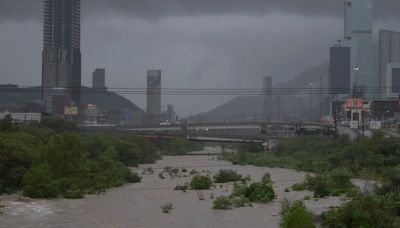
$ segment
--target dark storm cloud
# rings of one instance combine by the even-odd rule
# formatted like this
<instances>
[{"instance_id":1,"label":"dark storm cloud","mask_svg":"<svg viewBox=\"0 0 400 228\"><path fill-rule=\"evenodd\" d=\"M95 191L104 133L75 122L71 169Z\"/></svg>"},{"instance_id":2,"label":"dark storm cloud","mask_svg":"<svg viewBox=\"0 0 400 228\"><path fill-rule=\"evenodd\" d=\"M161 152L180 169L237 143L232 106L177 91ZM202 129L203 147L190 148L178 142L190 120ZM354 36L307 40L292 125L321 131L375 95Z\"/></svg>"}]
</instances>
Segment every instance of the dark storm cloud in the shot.
<instances>
[{"instance_id":1,"label":"dark storm cloud","mask_svg":"<svg viewBox=\"0 0 400 228\"><path fill-rule=\"evenodd\" d=\"M171 16L187 16L210 15L233 14L264 14L272 12L278 12L296 14L311 16L340 16L343 12L343 0L82 0L83 10L90 14L103 15L108 13L115 14L122 14L136 17L156 19ZM0 20L8 19L19 20L23 20L32 19L37 20L41 18L41 14L42 0L0 0ZM400 5L400 0L376 0L377 13L378 17L397 16Z\"/></svg>"}]
</instances>

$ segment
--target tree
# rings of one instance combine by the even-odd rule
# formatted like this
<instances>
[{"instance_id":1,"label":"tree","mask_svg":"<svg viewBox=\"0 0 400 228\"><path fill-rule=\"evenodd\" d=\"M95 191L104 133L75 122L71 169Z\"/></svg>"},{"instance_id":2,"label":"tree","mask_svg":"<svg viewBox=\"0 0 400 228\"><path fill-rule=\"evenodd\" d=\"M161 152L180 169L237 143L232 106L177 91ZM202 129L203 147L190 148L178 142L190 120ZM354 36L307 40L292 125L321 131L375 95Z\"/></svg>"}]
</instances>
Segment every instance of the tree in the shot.
<instances>
[{"instance_id":1,"label":"tree","mask_svg":"<svg viewBox=\"0 0 400 228\"><path fill-rule=\"evenodd\" d=\"M43 160L45 160L49 166L52 172L58 177L81 177L86 174L84 152L79 136L75 134L62 134L52 137L47 144L44 149Z\"/></svg>"},{"instance_id":2,"label":"tree","mask_svg":"<svg viewBox=\"0 0 400 228\"><path fill-rule=\"evenodd\" d=\"M8 132L13 130L13 124L11 115L6 115L2 121L1 119L0 126L0 131L8 131Z\"/></svg>"}]
</instances>

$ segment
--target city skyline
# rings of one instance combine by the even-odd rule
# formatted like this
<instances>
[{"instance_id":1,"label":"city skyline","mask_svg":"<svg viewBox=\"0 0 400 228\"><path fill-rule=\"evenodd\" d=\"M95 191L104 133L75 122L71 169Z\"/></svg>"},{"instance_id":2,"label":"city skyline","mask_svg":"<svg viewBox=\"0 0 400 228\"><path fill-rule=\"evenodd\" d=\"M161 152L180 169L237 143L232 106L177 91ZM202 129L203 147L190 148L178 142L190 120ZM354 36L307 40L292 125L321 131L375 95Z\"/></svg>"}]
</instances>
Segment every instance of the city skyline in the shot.
<instances>
[{"instance_id":1,"label":"city skyline","mask_svg":"<svg viewBox=\"0 0 400 228\"><path fill-rule=\"evenodd\" d=\"M167 12L162 18L149 15L145 17L116 13L113 9L102 15L93 11L100 8L89 0L83 4L83 25L82 38L84 64L82 77L83 85L91 85L91 75L93 70L99 66L107 68L110 88L126 87L126 86L146 88L146 80L143 76L148 68L161 68L168 78L165 87L189 87L194 85L203 88L212 86L224 88L258 88L259 78L266 74L273 75L276 84L290 79L306 69L328 61L330 45L343 34L343 4L339 2L324 6L329 16L322 16L317 12L311 13L300 6L299 9L286 9L279 14L275 11L264 11L252 14L250 9L239 10L235 8L234 13L223 10L217 4L216 9L220 14L217 18L211 14L199 12L197 18L183 14L178 17L171 17ZM2 48L6 50L17 42L21 45L5 59L0 54L0 60L4 61L2 83L16 83L24 85L38 85L40 81L40 65L37 58L38 47L25 45L24 36L16 36L22 32L15 28L23 26L26 32L30 31L30 40L41 44L41 21L34 16L27 20L22 17L16 21L16 16L8 16L9 20L1 20L0 25L10 39L2 40ZM200 107L204 100L194 97L189 104L180 98L168 97L166 102L176 100L178 112L183 115L205 111L231 99L231 97L219 97ZM378 14L374 27L400 30L396 17L385 17L382 13L382 9L394 8L395 1L390 1L377 7ZM144 109L146 105L145 96L126 96ZM26 62L26 69L14 67L14 63ZM147 54L151 52L159 53L155 58ZM302 58L303 53L308 53L310 58ZM282 7L287 7L287 3L282 2ZM315 7L322 8L318 3Z\"/></svg>"}]
</instances>

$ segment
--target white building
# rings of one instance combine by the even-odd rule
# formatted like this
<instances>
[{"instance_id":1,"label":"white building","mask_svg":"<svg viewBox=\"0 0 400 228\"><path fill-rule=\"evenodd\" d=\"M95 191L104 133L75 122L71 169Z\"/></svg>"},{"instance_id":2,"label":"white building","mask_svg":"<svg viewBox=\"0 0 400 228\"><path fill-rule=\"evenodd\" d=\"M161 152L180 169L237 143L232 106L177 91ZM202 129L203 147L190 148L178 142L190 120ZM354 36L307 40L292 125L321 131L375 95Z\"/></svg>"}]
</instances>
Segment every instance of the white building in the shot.
<instances>
[{"instance_id":1,"label":"white building","mask_svg":"<svg viewBox=\"0 0 400 228\"><path fill-rule=\"evenodd\" d=\"M37 122L41 122L42 118L42 114L40 113L15 113L3 112L5 113L0 113L0 118L1 120L5 118L6 116L10 115L14 123L26 123Z\"/></svg>"}]
</instances>

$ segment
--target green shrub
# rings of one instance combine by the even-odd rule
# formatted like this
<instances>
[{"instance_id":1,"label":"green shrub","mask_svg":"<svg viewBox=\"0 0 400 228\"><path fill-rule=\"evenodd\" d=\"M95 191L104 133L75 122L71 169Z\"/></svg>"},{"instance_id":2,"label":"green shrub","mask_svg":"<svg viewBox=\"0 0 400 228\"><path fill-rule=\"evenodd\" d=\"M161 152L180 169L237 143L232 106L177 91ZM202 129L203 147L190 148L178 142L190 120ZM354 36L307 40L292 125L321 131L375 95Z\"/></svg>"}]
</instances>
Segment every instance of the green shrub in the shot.
<instances>
[{"instance_id":1,"label":"green shrub","mask_svg":"<svg viewBox=\"0 0 400 228\"><path fill-rule=\"evenodd\" d=\"M237 171L231 169L229 170L219 170L219 171L215 176L214 174L214 179L215 183L221 183L234 182L239 181L242 179L242 175L238 174Z\"/></svg>"},{"instance_id":2,"label":"green shrub","mask_svg":"<svg viewBox=\"0 0 400 228\"><path fill-rule=\"evenodd\" d=\"M180 191L185 192L189 189L189 185L190 184L186 183L183 185L178 185L173 189L176 191Z\"/></svg>"},{"instance_id":3,"label":"green shrub","mask_svg":"<svg viewBox=\"0 0 400 228\"><path fill-rule=\"evenodd\" d=\"M213 202L213 209L232 209L233 207L233 203L229 197L225 196L219 196L221 197L217 197Z\"/></svg>"},{"instance_id":4,"label":"green shrub","mask_svg":"<svg viewBox=\"0 0 400 228\"><path fill-rule=\"evenodd\" d=\"M127 176L126 178L129 183L136 183L141 182L142 178L139 174L130 170L127 170Z\"/></svg>"},{"instance_id":5,"label":"green shrub","mask_svg":"<svg viewBox=\"0 0 400 228\"><path fill-rule=\"evenodd\" d=\"M322 214L322 223L323 227L331 228L338 227L365 227L367 228L384 227L392 228L399 227L399 215L395 208L395 200L391 198L392 203L388 204L385 203L386 199L376 195L368 193L356 196L353 200L340 207L332 209L327 212ZM397 198L397 204L399 202Z\"/></svg>"},{"instance_id":6,"label":"green shrub","mask_svg":"<svg viewBox=\"0 0 400 228\"><path fill-rule=\"evenodd\" d=\"M206 190L210 189L213 183L212 182L211 178L207 176L199 175L195 175L192 179L190 183L190 185L191 189L196 190Z\"/></svg>"},{"instance_id":7,"label":"green shrub","mask_svg":"<svg viewBox=\"0 0 400 228\"><path fill-rule=\"evenodd\" d=\"M193 176L194 175L198 174L198 171L194 169L193 169L188 173Z\"/></svg>"},{"instance_id":8,"label":"green shrub","mask_svg":"<svg viewBox=\"0 0 400 228\"><path fill-rule=\"evenodd\" d=\"M235 197L231 199L232 203L233 203L234 207L238 208L241 207L246 207L250 206L251 207L252 205L249 199L246 198L242 196L240 197Z\"/></svg>"},{"instance_id":9,"label":"green shrub","mask_svg":"<svg viewBox=\"0 0 400 228\"><path fill-rule=\"evenodd\" d=\"M307 188L305 183L303 182L301 183L297 183L292 185L291 188L293 191L303 191L307 189L305 188Z\"/></svg>"},{"instance_id":10,"label":"green shrub","mask_svg":"<svg viewBox=\"0 0 400 228\"><path fill-rule=\"evenodd\" d=\"M281 227L284 228L312 228L316 227L314 223L312 215L307 209L301 201L295 201L295 202L291 204L287 201L283 203L282 202L281 217Z\"/></svg>"},{"instance_id":11,"label":"green shrub","mask_svg":"<svg viewBox=\"0 0 400 228\"><path fill-rule=\"evenodd\" d=\"M351 176L347 170L343 169L336 169L331 172L323 174L319 173L314 176L306 175L305 181L301 183L294 184L291 188L296 191L310 190L314 192L314 197L321 198L328 196L337 196L341 195L345 193L350 196L354 195L358 192L356 188L351 181Z\"/></svg>"},{"instance_id":12,"label":"green shrub","mask_svg":"<svg viewBox=\"0 0 400 228\"><path fill-rule=\"evenodd\" d=\"M24 185L23 190L23 195L28 197L35 198L57 198L60 193L59 187L56 183L55 179L49 166L44 164L37 166L33 167L25 176L23 181Z\"/></svg>"},{"instance_id":13,"label":"green shrub","mask_svg":"<svg viewBox=\"0 0 400 228\"><path fill-rule=\"evenodd\" d=\"M243 196L244 196L247 188L248 187L246 183L238 182L239 183L234 183L233 187L233 191L231 195L233 197L240 196L238 197Z\"/></svg>"},{"instance_id":14,"label":"green shrub","mask_svg":"<svg viewBox=\"0 0 400 228\"><path fill-rule=\"evenodd\" d=\"M267 203L271 201L276 197L275 193L271 184L267 183L252 183L246 189L244 193L244 196L250 200L252 202L254 202Z\"/></svg>"}]
</instances>

